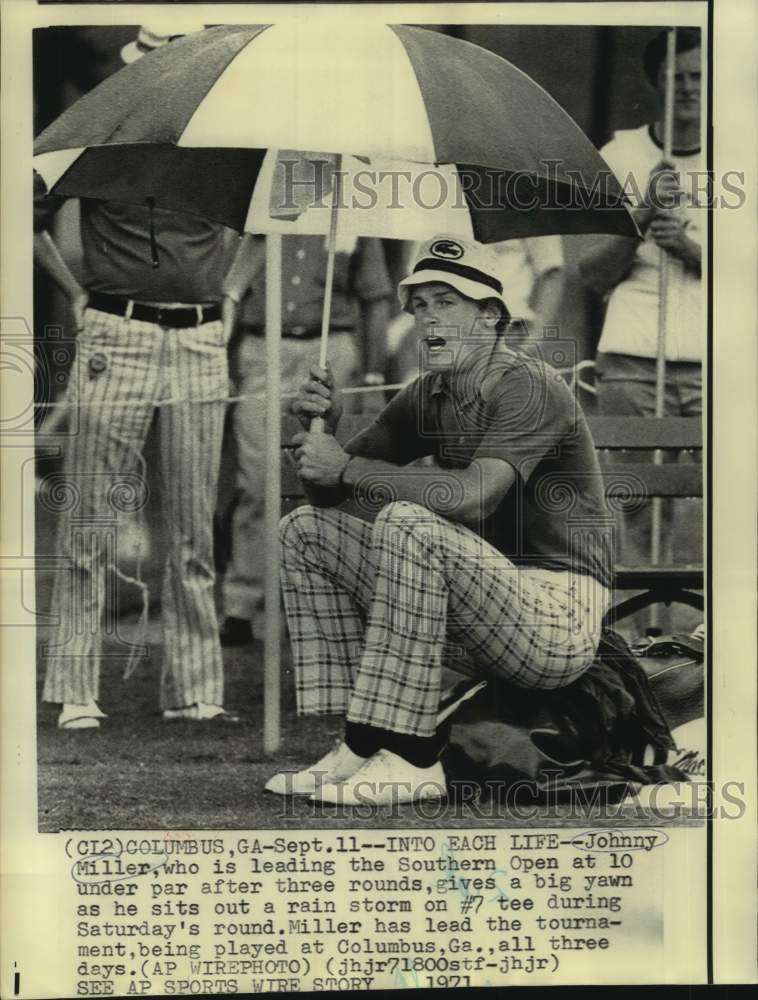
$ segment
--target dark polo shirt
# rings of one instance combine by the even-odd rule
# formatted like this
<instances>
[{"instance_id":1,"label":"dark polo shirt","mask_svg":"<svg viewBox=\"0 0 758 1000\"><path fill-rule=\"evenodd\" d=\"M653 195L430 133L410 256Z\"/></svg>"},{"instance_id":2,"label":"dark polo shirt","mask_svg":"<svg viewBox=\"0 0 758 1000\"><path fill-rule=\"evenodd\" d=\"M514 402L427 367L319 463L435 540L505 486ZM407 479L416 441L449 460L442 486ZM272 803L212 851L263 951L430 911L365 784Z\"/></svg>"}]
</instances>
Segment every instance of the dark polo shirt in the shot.
<instances>
[{"instance_id":1,"label":"dark polo shirt","mask_svg":"<svg viewBox=\"0 0 758 1000\"><path fill-rule=\"evenodd\" d=\"M609 588L612 584L611 542L613 519L605 504L603 480L591 434L577 400L556 370L499 345L493 350L490 342L469 356L461 370L450 376L428 371L401 391L370 426L345 445L348 453L403 465L432 454L443 468L464 468L479 458L496 458L508 462L517 473L515 482L492 514L470 527L516 564L589 574Z\"/></svg>"}]
</instances>

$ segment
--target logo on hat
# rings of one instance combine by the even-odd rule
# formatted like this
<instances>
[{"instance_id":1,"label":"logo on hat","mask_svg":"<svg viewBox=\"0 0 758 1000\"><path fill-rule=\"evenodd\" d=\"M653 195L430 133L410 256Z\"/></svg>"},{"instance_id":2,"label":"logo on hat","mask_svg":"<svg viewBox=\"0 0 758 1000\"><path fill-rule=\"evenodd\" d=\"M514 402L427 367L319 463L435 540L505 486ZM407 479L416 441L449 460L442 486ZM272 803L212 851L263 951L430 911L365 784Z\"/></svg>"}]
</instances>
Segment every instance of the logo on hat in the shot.
<instances>
[{"instance_id":1,"label":"logo on hat","mask_svg":"<svg viewBox=\"0 0 758 1000\"><path fill-rule=\"evenodd\" d=\"M458 243L449 239L438 239L430 246L430 253L434 255L445 259L456 260L462 257L464 253L463 247Z\"/></svg>"}]
</instances>

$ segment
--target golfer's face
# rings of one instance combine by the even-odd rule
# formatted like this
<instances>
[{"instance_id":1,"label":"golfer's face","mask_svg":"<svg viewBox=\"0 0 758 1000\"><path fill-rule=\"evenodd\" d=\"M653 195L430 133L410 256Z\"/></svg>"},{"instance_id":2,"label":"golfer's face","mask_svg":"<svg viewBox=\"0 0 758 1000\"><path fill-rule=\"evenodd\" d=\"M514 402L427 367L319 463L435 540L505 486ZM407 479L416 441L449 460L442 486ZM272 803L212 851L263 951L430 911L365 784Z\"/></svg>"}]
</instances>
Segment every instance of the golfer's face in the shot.
<instances>
[{"instance_id":1,"label":"golfer's face","mask_svg":"<svg viewBox=\"0 0 758 1000\"><path fill-rule=\"evenodd\" d=\"M680 123L699 121L701 108L701 49L697 48L678 54L675 63L675 96L674 111L675 117ZM662 102L665 96L665 64L662 64L659 70L657 88Z\"/></svg>"},{"instance_id":2,"label":"golfer's face","mask_svg":"<svg viewBox=\"0 0 758 1000\"><path fill-rule=\"evenodd\" d=\"M482 309L478 303L461 295L450 286L442 283L431 283L412 287L409 303L415 320L415 329L421 340L421 367L438 371L452 370L471 346L481 346L482 337L487 336L487 331L482 323Z\"/></svg>"}]
</instances>

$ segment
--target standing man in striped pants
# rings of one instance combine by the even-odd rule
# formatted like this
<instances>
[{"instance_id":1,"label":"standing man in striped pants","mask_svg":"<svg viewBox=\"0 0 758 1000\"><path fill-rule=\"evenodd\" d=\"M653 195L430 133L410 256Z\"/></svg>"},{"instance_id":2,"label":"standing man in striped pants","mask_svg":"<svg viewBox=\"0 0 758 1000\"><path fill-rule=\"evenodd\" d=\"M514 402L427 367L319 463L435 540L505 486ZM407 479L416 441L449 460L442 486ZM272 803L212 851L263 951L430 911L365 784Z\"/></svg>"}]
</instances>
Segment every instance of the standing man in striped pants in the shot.
<instances>
[{"instance_id":1,"label":"standing man in striped pants","mask_svg":"<svg viewBox=\"0 0 758 1000\"><path fill-rule=\"evenodd\" d=\"M70 302L77 331L77 352L66 396L73 428L65 450L65 487L73 498L73 510L61 515L58 554L62 564L56 575L51 606L57 627L43 653L47 660L43 700L62 704L57 726L70 729L97 728L103 715L98 705L107 573L115 561L113 531L121 513L144 502L147 485L136 477L145 440L159 402L159 446L168 552L161 598L164 640L161 700L164 719L240 721L223 707L223 667L214 597L213 521L225 410L228 393L227 342L231 322L222 322L221 284L232 254L233 233L204 220L140 206L81 200L83 280L80 286L46 230L63 199L46 196L42 180L35 174L35 260L63 290ZM143 31L139 34L154 47L171 39Z\"/></svg>"}]
</instances>

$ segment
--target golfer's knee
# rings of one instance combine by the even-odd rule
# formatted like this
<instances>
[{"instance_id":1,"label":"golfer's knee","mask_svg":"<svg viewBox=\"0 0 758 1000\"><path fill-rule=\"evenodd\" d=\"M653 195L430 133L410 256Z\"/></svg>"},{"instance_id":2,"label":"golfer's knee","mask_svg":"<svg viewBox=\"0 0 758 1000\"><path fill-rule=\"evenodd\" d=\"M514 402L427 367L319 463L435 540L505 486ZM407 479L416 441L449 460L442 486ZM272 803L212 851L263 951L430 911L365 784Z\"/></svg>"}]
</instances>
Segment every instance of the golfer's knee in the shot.
<instances>
[{"instance_id":1,"label":"golfer's knee","mask_svg":"<svg viewBox=\"0 0 758 1000\"><path fill-rule=\"evenodd\" d=\"M282 545L288 545L301 546L309 537L313 538L316 533L317 517L318 513L317 509L309 505L303 505L296 508L279 521L279 540Z\"/></svg>"},{"instance_id":2,"label":"golfer's knee","mask_svg":"<svg viewBox=\"0 0 758 1000\"><path fill-rule=\"evenodd\" d=\"M428 523L435 516L426 508L410 501L393 501L385 506L376 517L375 524L380 528L387 525L401 526L412 530L415 526Z\"/></svg>"},{"instance_id":3,"label":"golfer's knee","mask_svg":"<svg viewBox=\"0 0 758 1000\"><path fill-rule=\"evenodd\" d=\"M395 500L382 509L376 517L372 538L374 545L389 546L396 549L399 545L403 552L408 552L407 546L413 546L412 550L418 558L422 551L426 551L433 536L436 536L436 516L425 507L407 500Z\"/></svg>"},{"instance_id":4,"label":"golfer's knee","mask_svg":"<svg viewBox=\"0 0 758 1000\"><path fill-rule=\"evenodd\" d=\"M281 519L279 526L279 539L282 546L293 546L301 550L307 547L312 547L331 549L335 535L341 530L344 514L335 508L320 508L305 504L297 508Z\"/></svg>"}]
</instances>

